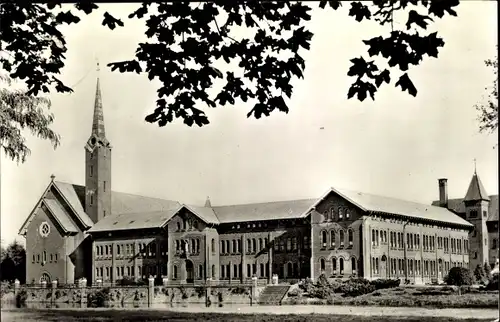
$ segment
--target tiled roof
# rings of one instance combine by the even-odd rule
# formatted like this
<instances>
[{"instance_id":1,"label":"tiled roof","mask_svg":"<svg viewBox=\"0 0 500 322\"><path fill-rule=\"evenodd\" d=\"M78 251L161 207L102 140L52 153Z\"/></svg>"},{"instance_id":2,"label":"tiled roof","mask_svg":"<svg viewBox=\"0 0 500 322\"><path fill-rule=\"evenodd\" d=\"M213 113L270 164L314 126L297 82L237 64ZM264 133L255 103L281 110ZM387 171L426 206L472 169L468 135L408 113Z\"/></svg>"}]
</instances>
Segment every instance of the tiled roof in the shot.
<instances>
[{"instance_id":1,"label":"tiled roof","mask_svg":"<svg viewBox=\"0 0 500 322\"><path fill-rule=\"evenodd\" d=\"M77 228L69 218L65 211L63 209L58 201L54 199L44 199L43 203L44 203L50 212L62 228L67 232L77 233L78 229Z\"/></svg>"},{"instance_id":2,"label":"tiled roof","mask_svg":"<svg viewBox=\"0 0 500 322\"><path fill-rule=\"evenodd\" d=\"M107 216L95 224L92 228L87 231L90 233L108 231L125 230L140 229L157 228L163 226L176 212L177 208L168 210L152 212L127 213L116 215Z\"/></svg>"},{"instance_id":3,"label":"tiled roof","mask_svg":"<svg viewBox=\"0 0 500 322\"><path fill-rule=\"evenodd\" d=\"M490 200L487 193L479 177L475 172L474 174L469 185L469 187L465 196L464 201Z\"/></svg>"},{"instance_id":4,"label":"tiled roof","mask_svg":"<svg viewBox=\"0 0 500 322\"><path fill-rule=\"evenodd\" d=\"M147 212L151 213L154 212L169 211L173 209L177 209L181 205L176 201L168 200L143 196L117 192L112 191L112 215L138 213Z\"/></svg>"},{"instance_id":5,"label":"tiled roof","mask_svg":"<svg viewBox=\"0 0 500 322\"><path fill-rule=\"evenodd\" d=\"M240 222L265 220L298 218L310 209L317 200L318 199L304 199L302 200L297 200L261 203L237 205L212 207L221 224L222 223Z\"/></svg>"},{"instance_id":6,"label":"tiled roof","mask_svg":"<svg viewBox=\"0 0 500 322\"><path fill-rule=\"evenodd\" d=\"M332 191L336 192L357 206L366 211L380 212L399 215L409 217L431 220L448 223L458 224L468 226L472 226L471 224L457 215L445 208L392 198L345 190L337 190L332 188Z\"/></svg>"},{"instance_id":7,"label":"tiled roof","mask_svg":"<svg viewBox=\"0 0 500 322\"><path fill-rule=\"evenodd\" d=\"M184 205L184 206L207 223L215 224L219 224L220 222L213 209L208 207L202 207L190 205Z\"/></svg>"},{"instance_id":8,"label":"tiled roof","mask_svg":"<svg viewBox=\"0 0 500 322\"><path fill-rule=\"evenodd\" d=\"M141 196L113 191L111 195L112 211L111 215L107 216L94 225L89 216L84 212L85 192L85 186L77 185L62 182L54 181L57 187L71 206L88 227L92 227L91 232L109 230L129 229L148 228L155 227L171 217L181 205L176 201Z\"/></svg>"},{"instance_id":9,"label":"tiled roof","mask_svg":"<svg viewBox=\"0 0 500 322\"><path fill-rule=\"evenodd\" d=\"M82 222L85 226L90 227L94 224L92 220L86 213L84 210L84 198L85 190L83 186L74 185L72 184L58 181L54 181L55 186L61 193L68 203L73 209L78 217Z\"/></svg>"},{"instance_id":10,"label":"tiled roof","mask_svg":"<svg viewBox=\"0 0 500 322\"><path fill-rule=\"evenodd\" d=\"M499 215L499 195L490 195L489 197L490 201L488 210L489 214L487 221L498 221ZM465 206L463 198L458 198L454 199L448 199L448 209L456 213L461 214L465 214ZM439 206L439 200L438 200L432 202L432 205Z\"/></svg>"}]
</instances>

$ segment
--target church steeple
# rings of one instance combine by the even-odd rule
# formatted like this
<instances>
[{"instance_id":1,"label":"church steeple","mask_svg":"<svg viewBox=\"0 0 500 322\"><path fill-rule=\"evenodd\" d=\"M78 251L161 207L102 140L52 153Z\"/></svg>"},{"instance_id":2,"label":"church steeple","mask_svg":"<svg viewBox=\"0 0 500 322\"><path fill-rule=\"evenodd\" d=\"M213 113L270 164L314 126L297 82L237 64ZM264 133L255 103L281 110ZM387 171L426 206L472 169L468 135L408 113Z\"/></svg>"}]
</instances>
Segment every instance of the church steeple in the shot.
<instances>
[{"instance_id":1,"label":"church steeple","mask_svg":"<svg viewBox=\"0 0 500 322\"><path fill-rule=\"evenodd\" d=\"M100 85L99 74L97 80L95 97L94 110L92 129L92 134L93 134L100 138L105 138L104 113L103 112L102 101ZM99 63L97 63L97 72L99 72Z\"/></svg>"},{"instance_id":2,"label":"church steeple","mask_svg":"<svg viewBox=\"0 0 500 322\"><path fill-rule=\"evenodd\" d=\"M105 135L104 117L101 90L99 77L97 75L97 80L93 114L92 129L90 136L85 147L86 160L85 201L85 211L95 223L111 213L111 146ZM99 65L97 62L97 72L99 72Z\"/></svg>"}]
</instances>

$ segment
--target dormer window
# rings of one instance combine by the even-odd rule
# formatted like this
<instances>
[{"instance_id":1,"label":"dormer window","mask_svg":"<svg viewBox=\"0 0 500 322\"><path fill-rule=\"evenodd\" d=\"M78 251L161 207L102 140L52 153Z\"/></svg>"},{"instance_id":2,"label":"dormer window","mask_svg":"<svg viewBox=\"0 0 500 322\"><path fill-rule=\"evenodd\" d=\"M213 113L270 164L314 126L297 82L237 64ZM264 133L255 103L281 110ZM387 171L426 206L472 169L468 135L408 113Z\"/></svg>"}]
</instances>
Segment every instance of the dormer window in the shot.
<instances>
[{"instance_id":1,"label":"dormer window","mask_svg":"<svg viewBox=\"0 0 500 322\"><path fill-rule=\"evenodd\" d=\"M471 210L469 214L470 217L473 218L477 218L478 214L477 215L477 210Z\"/></svg>"}]
</instances>

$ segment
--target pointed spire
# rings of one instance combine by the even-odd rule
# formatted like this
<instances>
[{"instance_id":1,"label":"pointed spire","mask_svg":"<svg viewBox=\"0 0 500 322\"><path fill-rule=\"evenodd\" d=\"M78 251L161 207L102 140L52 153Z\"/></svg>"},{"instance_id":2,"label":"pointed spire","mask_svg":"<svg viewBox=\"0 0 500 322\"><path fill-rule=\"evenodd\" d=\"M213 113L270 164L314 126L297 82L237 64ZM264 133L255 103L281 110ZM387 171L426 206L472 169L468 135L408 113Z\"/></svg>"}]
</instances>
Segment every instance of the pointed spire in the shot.
<instances>
[{"instance_id":1,"label":"pointed spire","mask_svg":"<svg viewBox=\"0 0 500 322\"><path fill-rule=\"evenodd\" d=\"M205 201L205 206L203 207L207 207L210 208L211 206L211 202L209 197L207 195L206 203Z\"/></svg>"},{"instance_id":2,"label":"pointed spire","mask_svg":"<svg viewBox=\"0 0 500 322\"><path fill-rule=\"evenodd\" d=\"M100 86L99 74L98 73L95 99L94 110L92 129L92 133L101 138L105 138L105 134L104 117L103 113L102 100ZM96 67L97 73L100 69L99 66L99 62L97 62L97 69Z\"/></svg>"},{"instance_id":3,"label":"pointed spire","mask_svg":"<svg viewBox=\"0 0 500 322\"><path fill-rule=\"evenodd\" d=\"M482 200L489 201L490 199L475 169L474 174L469 185L464 201L480 201Z\"/></svg>"},{"instance_id":4,"label":"pointed spire","mask_svg":"<svg viewBox=\"0 0 500 322\"><path fill-rule=\"evenodd\" d=\"M473 162L474 160L474 175L477 175L476 160L476 158L474 158Z\"/></svg>"}]
</instances>

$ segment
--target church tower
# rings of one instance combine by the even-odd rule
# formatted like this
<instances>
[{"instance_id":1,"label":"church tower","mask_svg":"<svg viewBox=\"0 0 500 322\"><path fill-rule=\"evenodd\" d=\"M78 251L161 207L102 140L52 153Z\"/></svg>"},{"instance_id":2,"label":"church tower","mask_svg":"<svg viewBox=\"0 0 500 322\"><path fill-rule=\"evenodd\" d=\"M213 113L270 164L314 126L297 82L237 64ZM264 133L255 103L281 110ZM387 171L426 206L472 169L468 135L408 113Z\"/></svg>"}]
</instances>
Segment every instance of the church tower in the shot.
<instances>
[{"instance_id":1,"label":"church tower","mask_svg":"<svg viewBox=\"0 0 500 322\"><path fill-rule=\"evenodd\" d=\"M95 223L111 213L111 146L105 135L105 131L103 110L100 86L99 77L97 77L97 81L94 108L93 121L91 134L85 147L85 156L86 160L85 165L85 211ZM99 64L97 64L97 71L99 71Z\"/></svg>"},{"instance_id":2,"label":"church tower","mask_svg":"<svg viewBox=\"0 0 500 322\"><path fill-rule=\"evenodd\" d=\"M470 232L469 237L470 244L469 247L470 270L474 270L478 264L484 265L488 260L488 253L489 249L488 240L488 232L486 224L489 214L489 207L490 199L483 186L480 179L475 170L465 197L464 201L466 213L466 218L470 223L474 225L474 230Z\"/></svg>"}]
</instances>

